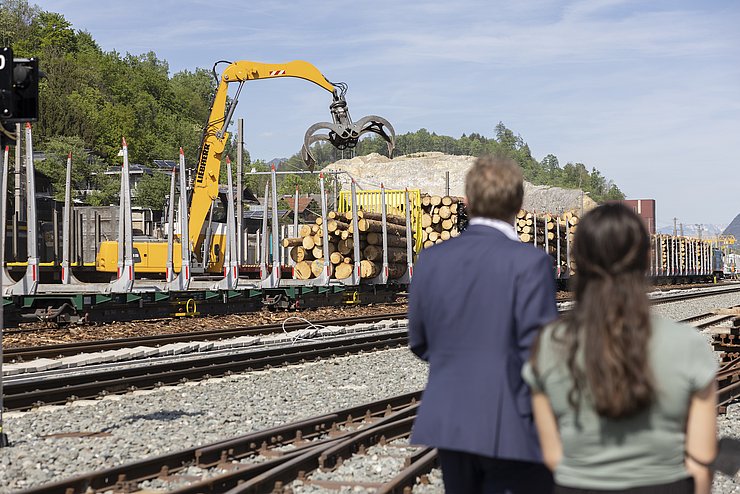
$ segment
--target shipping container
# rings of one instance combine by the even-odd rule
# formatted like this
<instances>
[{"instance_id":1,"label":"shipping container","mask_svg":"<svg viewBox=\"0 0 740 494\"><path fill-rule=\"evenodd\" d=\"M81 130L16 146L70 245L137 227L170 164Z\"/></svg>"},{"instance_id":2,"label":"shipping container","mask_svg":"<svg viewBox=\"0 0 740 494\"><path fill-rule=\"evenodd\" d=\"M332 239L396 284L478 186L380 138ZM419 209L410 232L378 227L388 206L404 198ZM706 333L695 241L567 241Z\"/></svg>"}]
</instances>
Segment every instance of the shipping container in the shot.
<instances>
[{"instance_id":1,"label":"shipping container","mask_svg":"<svg viewBox=\"0 0 740 494\"><path fill-rule=\"evenodd\" d=\"M656 234L656 221L655 223L656 215L656 203L654 199L627 199L620 202L631 208L643 219L650 234Z\"/></svg>"}]
</instances>

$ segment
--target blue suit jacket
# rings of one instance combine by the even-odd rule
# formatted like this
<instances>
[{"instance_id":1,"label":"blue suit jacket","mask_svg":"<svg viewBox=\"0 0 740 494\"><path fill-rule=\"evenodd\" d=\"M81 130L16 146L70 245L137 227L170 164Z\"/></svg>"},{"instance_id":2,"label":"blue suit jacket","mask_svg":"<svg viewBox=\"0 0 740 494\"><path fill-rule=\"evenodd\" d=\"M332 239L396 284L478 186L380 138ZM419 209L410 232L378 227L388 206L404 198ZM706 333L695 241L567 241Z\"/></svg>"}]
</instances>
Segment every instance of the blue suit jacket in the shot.
<instances>
[{"instance_id":1,"label":"blue suit jacket","mask_svg":"<svg viewBox=\"0 0 740 494\"><path fill-rule=\"evenodd\" d=\"M533 421L529 389L521 377L522 364L528 359L530 348L540 328L557 317L554 276L550 256L532 246L508 239L503 233L488 226L474 225L458 237L424 250L415 266L409 297L409 345L414 354L429 362L429 377L411 439L413 443L497 458L541 462L541 455Z\"/></svg>"}]
</instances>

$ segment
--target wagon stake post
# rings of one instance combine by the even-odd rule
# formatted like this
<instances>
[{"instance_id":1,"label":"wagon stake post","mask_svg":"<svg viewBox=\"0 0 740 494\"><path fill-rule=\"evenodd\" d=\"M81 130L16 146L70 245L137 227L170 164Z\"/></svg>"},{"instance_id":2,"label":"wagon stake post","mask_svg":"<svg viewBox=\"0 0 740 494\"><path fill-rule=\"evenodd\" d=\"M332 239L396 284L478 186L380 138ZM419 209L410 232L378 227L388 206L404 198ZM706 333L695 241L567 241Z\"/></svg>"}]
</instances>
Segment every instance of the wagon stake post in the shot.
<instances>
[{"instance_id":1,"label":"wagon stake post","mask_svg":"<svg viewBox=\"0 0 740 494\"><path fill-rule=\"evenodd\" d=\"M8 437L3 428L3 410L4 406L3 397L3 375L2 371L3 357L3 335L4 319L3 304L0 299L0 448L7 447L10 445ZM9 150L7 146L4 152L3 167L3 171L7 171L8 163ZM4 248L0 260L0 269L5 269L4 252ZM5 203L0 206L4 224L5 212ZM2 276L0 276L0 295L3 293ZM7 183L2 183L0 187L7 188ZM0 245L4 246L4 238ZM1 172L0 177L5 176Z\"/></svg>"}]
</instances>

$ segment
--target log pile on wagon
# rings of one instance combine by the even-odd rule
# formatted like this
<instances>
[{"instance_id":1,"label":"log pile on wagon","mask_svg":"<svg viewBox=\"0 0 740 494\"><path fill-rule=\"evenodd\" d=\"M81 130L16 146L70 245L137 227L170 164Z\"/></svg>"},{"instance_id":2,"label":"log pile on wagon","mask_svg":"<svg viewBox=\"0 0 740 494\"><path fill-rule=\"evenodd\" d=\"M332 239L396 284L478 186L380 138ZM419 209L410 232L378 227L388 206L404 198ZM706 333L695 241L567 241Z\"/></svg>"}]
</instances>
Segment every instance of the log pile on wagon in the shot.
<instances>
[{"instance_id":1,"label":"log pile on wagon","mask_svg":"<svg viewBox=\"0 0 740 494\"><path fill-rule=\"evenodd\" d=\"M712 244L711 240L682 236L676 236L665 234L652 235L651 242L651 260L656 266L658 275L672 275L676 276L697 274L707 272L714 269L712 265Z\"/></svg>"},{"instance_id":2,"label":"log pile on wagon","mask_svg":"<svg viewBox=\"0 0 740 494\"><path fill-rule=\"evenodd\" d=\"M575 266L570 257L570 247L580 217L576 212L568 211L561 214L541 213L521 210L516 214L515 227L521 242L532 244L547 251L550 256L556 260L557 265L562 268L563 272L567 272L567 268L569 261L571 274Z\"/></svg>"},{"instance_id":3,"label":"log pile on wagon","mask_svg":"<svg viewBox=\"0 0 740 494\"><path fill-rule=\"evenodd\" d=\"M422 237L422 246L426 248L452 238L457 237L462 230L467 219L465 207L462 197L451 196L423 195L421 199L422 213L421 217Z\"/></svg>"},{"instance_id":4,"label":"log pile on wagon","mask_svg":"<svg viewBox=\"0 0 740 494\"><path fill-rule=\"evenodd\" d=\"M303 280L318 277L324 268L323 245L327 241L329 257L329 266L331 277L337 279L345 279L351 276L354 265L354 243L353 212L332 212L327 213L326 232L322 229L322 218L317 218L315 225L301 225L298 237L283 239L283 247L290 247L290 258L295 261L294 278ZM382 214L367 212L360 210L357 214L357 226L360 244L360 276L364 279L374 278L381 272L383 257ZM405 216L386 214L386 222L389 271L388 275L392 280L401 277L405 272L407 265L406 238L407 232Z\"/></svg>"}]
</instances>

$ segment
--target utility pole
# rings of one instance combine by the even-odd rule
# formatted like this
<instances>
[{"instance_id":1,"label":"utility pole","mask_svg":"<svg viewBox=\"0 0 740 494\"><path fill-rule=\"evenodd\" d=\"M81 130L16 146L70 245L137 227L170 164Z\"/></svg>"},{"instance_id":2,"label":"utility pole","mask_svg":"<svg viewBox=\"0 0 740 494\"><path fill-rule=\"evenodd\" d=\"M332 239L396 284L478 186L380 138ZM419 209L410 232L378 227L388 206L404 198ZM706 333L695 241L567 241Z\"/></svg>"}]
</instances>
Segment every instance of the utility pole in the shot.
<instances>
[{"instance_id":1,"label":"utility pole","mask_svg":"<svg viewBox=\"0 0 740 494\"><path fill-rule=\"evenodd\" d=\"M676 236L677 234L677 219L675 216L673 219L673 236Z\"/></svg>"},{"instance_id":2,"label":"utility pole","mask_svg":"<svg viewBox=\"0 0 740 494\"><path fill-rule=\"evenodd\" d=\"M450 194L450 174L449 170L447 171L446 172L446 195L449 196Z\"/></svg>"},{"instance_id":3,"label":"utility pole","mask_svg":"<svg viewBox=\"0 0 740 494\"><path fill-rule=\"evenodd\" d=\"M683 223L680 223L680 236L682 236L683 238L684 234Z\"/></svg>"},{"instance_id":4,"label":"utility pole","mask_svg":"<svg viewBox=\"0 0 740 494\"><path fill-rule=\"evenodd\" d=\"M242 265L244 248L243 243L243 232L242 228L243 218L243 214L242 210L243 206L243 187L242 183L243 171L243 151L244 143L243 118L238 118L238 137L236 177L237 192L236 215L237 213L236 226L237 237L236 241L237 247L237 262L240 267Z\"/></svg>"},{"instance_id":5,"label":"utility pole","mask_svg":"<svg viewBox=\"0 0 740 494\"><path fill-rule=\"evenodd\" d=\"M702 240L702 236L703 226L702 224L697 224L698 234L699 240Z\"/></svg>"}]
</instances>

